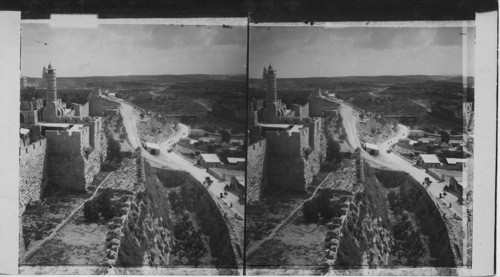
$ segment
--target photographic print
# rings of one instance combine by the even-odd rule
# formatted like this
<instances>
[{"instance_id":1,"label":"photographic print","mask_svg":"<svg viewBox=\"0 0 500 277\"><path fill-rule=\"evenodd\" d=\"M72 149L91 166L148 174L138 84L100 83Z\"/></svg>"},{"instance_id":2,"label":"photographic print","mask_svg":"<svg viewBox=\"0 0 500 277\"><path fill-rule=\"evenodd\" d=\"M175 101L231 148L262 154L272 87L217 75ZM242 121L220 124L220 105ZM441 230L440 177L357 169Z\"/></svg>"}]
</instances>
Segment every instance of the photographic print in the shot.
<instances>
[{"instance_id":1,"label":"photographic print","mask_svg":"<svg viewBox=\"0 0 500 277\"><path fill-rule=\"evenodd\" d=\"M20 274L192 274L199 272L212 275L225 274L238 275L243 263L243 241L246 153L246 28L237 26L117 24L101 24L94 28L58 28L46 23L25 23L21 24L21 90L19 143L20 183L20 237L19 254Z\"/></svg>"},{"instance_id":2,"label":"photographic print","mask_svg":"<svg viewBox=\"0 0 500 277\"><path fill-rule=\"evenodd\" d=\"M250 30L248 117L249 123L246 238L246 256L247 274L333 274L376 275L379 269L399 270L399 274L425 274L450 275L457 268L471 266L472 244L472 175L474 99L474 48L475 30L473 22L458 22L452 26L428 26L415 24L379 26L291 26L267 24L253 24Z\"/></svg>"}]
</instances>

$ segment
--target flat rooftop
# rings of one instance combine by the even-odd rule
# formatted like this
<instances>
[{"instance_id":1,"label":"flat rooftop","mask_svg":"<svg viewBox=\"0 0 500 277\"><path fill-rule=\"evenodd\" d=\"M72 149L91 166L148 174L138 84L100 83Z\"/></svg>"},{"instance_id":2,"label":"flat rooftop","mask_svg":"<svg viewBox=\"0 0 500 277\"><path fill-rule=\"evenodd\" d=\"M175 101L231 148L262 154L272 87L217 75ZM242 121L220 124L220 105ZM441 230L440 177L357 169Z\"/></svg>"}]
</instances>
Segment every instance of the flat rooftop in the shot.
<instances>
[{"instance_id":1,"label":"flat rooftop","mask_svg":"<svg viewBox=\"0 0 500 277\"><path fill-rule=\"evenodd\" d=\"M257 124L262 127L271 128L278 128L285 129L289 129L294 125L288 124L272 124L262 123Z\"/></svg>"},{"instance_id":2,"label":"flat rooftop","mask_svg":"<svg viewBox=\"0 0 500 277\"><path fill-rule=\"evenodd\" d=\"M232 164L240 162L244 162L247 160L244 158L228 157L227 159L229 163L233 163Z\"/></svg>"},{"instance_id":3,"label":"flat rooftop","mask_svg":"<svg viewBox=\"0 0 500 277\"><path fill-rule=\"evenodd\" d=\"M447 163L450 164L465 163L467 159L459 158L446 158Z\"/></svg>"},{"instance_id":4,"label":"flat rooftop","mask_svg":"<svg viewBox=\"0 0 500 277\"><path fill-rule=\"evenodd\" d=\"M436 155L432 154L420 154L421 157L425 164L426 163L436 163L440 164L441 163L437 157Z\"/></svg>"},{"instance_id":5,"label":"flat rooftop","mask_svg":"<svg viewBox=\"0 0 500 277\"><path fill-rule=\"evenodd\" d=\"M145 142L146 147L151 149L155 149L159 150L160 149L159 145L155 144L156 143Z\"/></svg>"},{"instance_id":6,"label":"flat rooftop","mask_svg":"<svg viewBox=\"0 0 500 277\"><path fill-rule=\"evenodd\" d=\"M377 145L370 143L365 143L366 148L377 150L379 150L379 147Z\"/></svg>"},{"instance_id":7,"label":"flat rooftop","mask_svg":"<svg viewBox=\"0 0 500 277\"><path fill-rule=\"evenodd\" d=\"M68 128L72 125L74 124L64 123L39 123L38 125L45 127L60 128Z\"/></svg>"},{"instance_id":8,"label":"flat rooftop","mask_svg":"<svg viewBox=\"0 0 500 277\"><path fill-rule=\"evenodd\" d=\"M208 163L221 163L220 159L219 158L216 154L200 154L203 160Z\"/></svg>"}]
</instances>

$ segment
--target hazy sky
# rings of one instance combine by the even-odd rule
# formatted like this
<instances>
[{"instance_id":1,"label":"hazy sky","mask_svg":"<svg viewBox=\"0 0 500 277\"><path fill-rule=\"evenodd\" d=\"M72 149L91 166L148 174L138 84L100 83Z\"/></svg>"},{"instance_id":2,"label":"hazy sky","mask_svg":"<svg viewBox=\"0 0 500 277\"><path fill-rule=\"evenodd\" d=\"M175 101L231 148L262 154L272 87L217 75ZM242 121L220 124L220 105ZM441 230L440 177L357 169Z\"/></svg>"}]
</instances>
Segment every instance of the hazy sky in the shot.
<instances>
[{"instance_id":1,"label":"hazy sky","mask_svg":"<svg viewBox=\"0 0 500 277\"><path fill-rule=\"evenodd\" d=\"M58 76L150 75L173 74L245 74L246 54L246 27L235 27L231 29L219 27L210 27L155 25L100 25L97 29L57 28L52 28L48 24L22 23L22 40L21 68L23 75L31 77L41 77L42 67L50 62L57 70Z\"/></svg>"},{"instance_id":2,"label":"hazy sky","mask_svg":"<svg viewBox=\"0 0 500 277\"><path fill-rule=\"evenodd\" d=\"M312 27L252 27L250 34L250 78L261 78L263 68L271 62L278 73L278 78L293 77L394 75L410 75L414 74L433 75L462 75L462 28L403 28L369 27L330 28L311 26ZM467 32L468 44L468 75L473 75L474 28L469 28Z\"/></svg>"}]
</instances>

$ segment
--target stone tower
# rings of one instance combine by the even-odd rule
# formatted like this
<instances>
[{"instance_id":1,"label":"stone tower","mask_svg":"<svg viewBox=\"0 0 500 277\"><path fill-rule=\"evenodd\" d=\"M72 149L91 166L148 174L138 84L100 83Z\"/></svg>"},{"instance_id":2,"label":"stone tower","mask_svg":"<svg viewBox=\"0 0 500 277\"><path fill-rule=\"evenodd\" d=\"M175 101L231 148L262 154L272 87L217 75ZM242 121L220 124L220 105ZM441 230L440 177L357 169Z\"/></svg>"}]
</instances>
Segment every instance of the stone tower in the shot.
<instances>
[{"instance_id":1,"label":"stone tower","mask_svg":"<svg viewBox=\"0 0 500 277\"><path fill-rule=\"evenodd\" d=\"M270 104L276 101L277 101L277 84L276 71L272 68L271 63L268 68L264 68L263 77L267 85L268 97L268 103Z\"/></svg>"},{"instance_id":2,"label":"stone tower","mask_svg":"<svg viewBox=\"0 0 500 277\"><path fill-rule=\"evenodd\" d=\"M56 102L57 100L56 74L55 70L49 62L49 64L47 70L44 66L43 71L43 78L46 80L47 84L47 102Z\"/></svg>"},{"instance_id":3,"label":"stone tower","mask_svg":"<svg viewBox=\"0 0 500 277\"><path fill-rule=\"evenodd\" d=\"M44 110L43 114L45 121L50 122L54 122L58 116L63 116L63 106L61 103L60 99L57 99L56 77L55 70L50 63L47 68L43 67L42 76L47 83L46 100L46 106Z\"/></svg>"}]
</instances>

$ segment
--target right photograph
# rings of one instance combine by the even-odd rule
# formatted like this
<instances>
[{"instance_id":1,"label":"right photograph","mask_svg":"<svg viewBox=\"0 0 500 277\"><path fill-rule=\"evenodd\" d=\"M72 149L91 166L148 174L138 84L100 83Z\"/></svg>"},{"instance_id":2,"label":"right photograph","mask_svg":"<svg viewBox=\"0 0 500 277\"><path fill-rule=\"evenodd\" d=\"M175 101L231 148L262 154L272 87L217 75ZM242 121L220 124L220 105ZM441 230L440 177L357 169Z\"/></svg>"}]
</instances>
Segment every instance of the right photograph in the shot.
<instances>
[{"instance_id":1,"label":"right photograph","mask_svg":"<svg viewBox=\"0 0 500 277\"><path fill-rule=\"evenodd\" d=\"M246 275L276 274L330 274L383 275L379 270L411 270L411 275L454 275L472 264L472 238L474 99L474 58L475 28L472 22L456 22L452 25L360 27L252 24L250 29L249 50L248 133L245 232Z\"/></svg>"}]
</instances>

